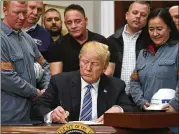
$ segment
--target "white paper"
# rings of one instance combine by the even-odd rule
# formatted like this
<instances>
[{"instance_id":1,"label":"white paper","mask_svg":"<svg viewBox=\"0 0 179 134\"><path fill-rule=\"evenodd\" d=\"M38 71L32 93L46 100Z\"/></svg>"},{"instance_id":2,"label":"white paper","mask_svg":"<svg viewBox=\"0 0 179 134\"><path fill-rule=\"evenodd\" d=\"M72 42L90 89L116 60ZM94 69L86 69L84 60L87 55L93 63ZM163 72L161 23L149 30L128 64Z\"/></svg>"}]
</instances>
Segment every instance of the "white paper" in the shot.
<instances>
[{"instance_id":1,"label":"white paper","mask_svg":"<svg viewBox=\"0 0 179 134\"><path fill-rule=\"evenodd\" d=\"M98 123L94 121L71 121L68 123L82 123L88 125L103 125L103 122L100 122Z\"/></svg>"}]
</instances>

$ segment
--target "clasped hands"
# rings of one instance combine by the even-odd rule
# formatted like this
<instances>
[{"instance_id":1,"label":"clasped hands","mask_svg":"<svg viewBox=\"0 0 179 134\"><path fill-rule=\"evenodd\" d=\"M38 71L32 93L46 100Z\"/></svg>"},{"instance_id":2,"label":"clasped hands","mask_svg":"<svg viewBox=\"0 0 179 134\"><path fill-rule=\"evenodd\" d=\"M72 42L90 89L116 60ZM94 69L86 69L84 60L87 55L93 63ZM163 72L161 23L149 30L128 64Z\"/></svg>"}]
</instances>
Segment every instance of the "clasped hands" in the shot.
<instances>
[{"instance_id":1,"label":"clasped hands","mask_svg":"<svg viewBox=\"0 0 179 134\"><path fill-rule=\"evenodd\" d=\"M41 89L43 90L37 89L37 96L33 97L32 100L35 101L43 94L45 93L46 89Z\"/></svg>"},{"instance_id":2,"label":"clasped hands","mask_svg":"<svg viewBox=\"0 0 179 134\"><path fill-rule=\"evenodd\" d=\"M69 112L64 110L61 106L59 106L53 110L50 116L52 121L52 122L59 123L66 123L68 122L67 119L70 113ZM118 106L114 106L112 107L105 112L106 113L119 113L123 112L122 108ZM98 122L103 122L104 120L104 115L102 115L95 121Z\"/></svg>"}]
</instances>

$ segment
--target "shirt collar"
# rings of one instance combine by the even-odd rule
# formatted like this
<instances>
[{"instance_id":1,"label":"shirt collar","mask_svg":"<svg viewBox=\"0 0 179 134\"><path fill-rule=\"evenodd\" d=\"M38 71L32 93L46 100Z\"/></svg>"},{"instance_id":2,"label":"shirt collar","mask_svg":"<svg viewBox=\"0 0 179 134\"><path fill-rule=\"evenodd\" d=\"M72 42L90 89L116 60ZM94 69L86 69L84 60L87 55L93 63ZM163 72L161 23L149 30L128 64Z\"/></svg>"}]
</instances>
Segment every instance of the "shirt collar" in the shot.
<instances>
[{"instance_id":1,"label":"shirt collar","mask_svg":"<svg viewBox=\"0 0 179 134\"><path fill-rule=\"evenodd\" d=\"M124 27L124 28L123 32L128 34L131 35L127 30L127 25L128 25L127 23ZM133 36L140 35L142 31L141 29L140 31L136 32Z\"/></svg>"},{"instance_id":2,"label":"shirt collar","mask_svg":"<svg viewBox=\"0 0 179 134\"><path fill-rule=\"evenodd\" d=\"M7 25L2 21L1 22L1 27L5 34L8 35L9 35L14 32L15 33L17 34L23 32L21 30L15 31L17 30L14 30Z\"/></svg>"},{"instance_id":3,"label":"shirt collar","mask_svg":"<svg viewBox=\"0 0 179 134\"><path fill-rule=\"evenodd\" d=\"M89 83L85 82L81 76L81 89L85 89L86 86L90 84ZM98 81L90 85L94 86L93 87L96 92L98 89L99 84L100 80L100 78Z\"/></svg>"},{"instance_id":4,"label":"shirt collar","mask_svg":"<svg viewBox=\"0 0 179 134\"><path fill-rule=\"evenodd\" d=\"M33 25L27 29L23 31L27 32L32 31L35 29L36 29L37 25L38 24L35 24Z\"/></svg>"}]
</instances>

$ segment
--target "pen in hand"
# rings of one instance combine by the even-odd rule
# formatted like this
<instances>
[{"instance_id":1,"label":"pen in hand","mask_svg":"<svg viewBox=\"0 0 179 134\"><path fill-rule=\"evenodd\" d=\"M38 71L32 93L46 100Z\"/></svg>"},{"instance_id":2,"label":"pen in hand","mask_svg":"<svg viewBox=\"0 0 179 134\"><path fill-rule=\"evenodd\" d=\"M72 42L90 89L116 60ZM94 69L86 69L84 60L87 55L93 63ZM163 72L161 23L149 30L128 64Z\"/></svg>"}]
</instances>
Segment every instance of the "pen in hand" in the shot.
<instances>
[{"instance_id":1,"label":"pen in hand","mask_svg":"<svg viewBox=\"0 0 179 134\"><path fill-rule=\"evenodd\" d=\"M69 112L64 109L64 106L61 100L60 103L61 106L64 110L67 116L66 115L65 121L68 122L68 120Z\"/></svg>"}]
</instances>

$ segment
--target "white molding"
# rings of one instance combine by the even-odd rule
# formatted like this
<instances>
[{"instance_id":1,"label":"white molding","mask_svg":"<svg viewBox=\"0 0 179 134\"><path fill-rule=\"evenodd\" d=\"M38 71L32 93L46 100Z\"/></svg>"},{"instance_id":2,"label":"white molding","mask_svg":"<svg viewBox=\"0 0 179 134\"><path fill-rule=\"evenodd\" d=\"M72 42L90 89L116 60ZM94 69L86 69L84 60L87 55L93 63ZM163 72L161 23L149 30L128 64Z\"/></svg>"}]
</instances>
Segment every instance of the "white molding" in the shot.
<instances>
[{"instance_id":1,"label":"white molding","mask_svg":"<svg viewBox=\"0 0 179 134\"><path fill-rule=\"evenodd\" d=\"M100 17L101 16L100 23L101 29L100 27L100 32L103 36L108 37L114 33L114 1L101 1L101 13Z\"/></svg>"}]
</instances>

